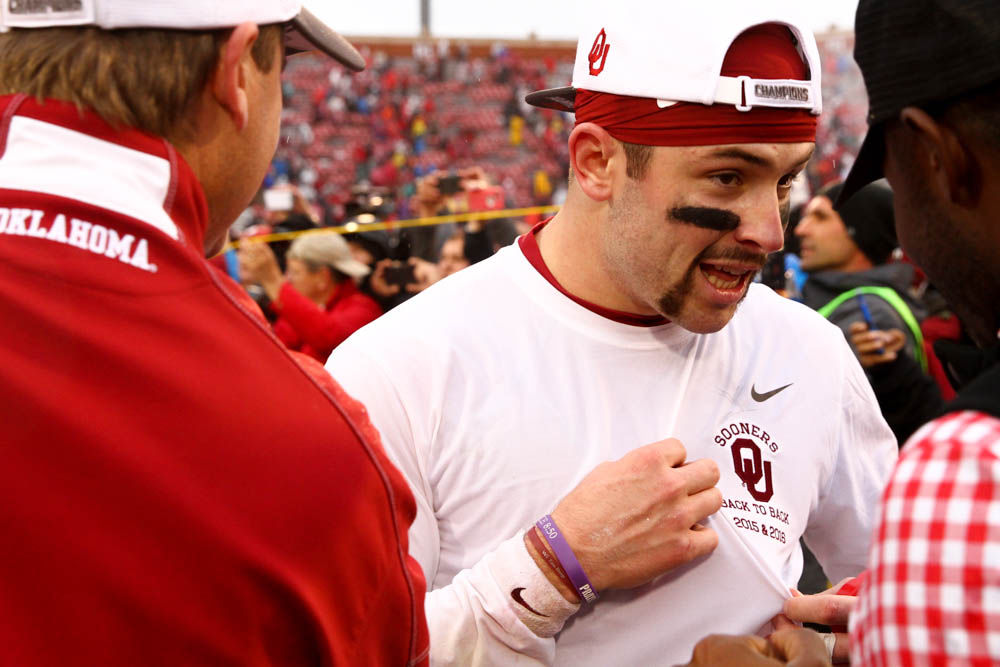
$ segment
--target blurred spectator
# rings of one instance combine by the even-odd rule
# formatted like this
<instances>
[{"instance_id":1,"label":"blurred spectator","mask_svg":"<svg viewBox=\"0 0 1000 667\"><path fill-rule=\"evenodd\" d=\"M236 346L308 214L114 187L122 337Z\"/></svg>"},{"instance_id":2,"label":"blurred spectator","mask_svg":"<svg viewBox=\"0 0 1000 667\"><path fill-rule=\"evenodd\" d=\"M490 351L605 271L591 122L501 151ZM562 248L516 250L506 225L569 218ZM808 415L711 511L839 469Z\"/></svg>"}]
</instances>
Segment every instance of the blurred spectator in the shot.
<instances>
[{"instance_id":1,"label":"blurred spectator","mask_svg":"<svg viewBox=\"0 0 1000 667\"><path fill-rule=\"evenodd\" d=\"M437 263L414 256L404 261L388 259L377 262L370 281L372 290L379 299L397 305L442 279L467 267L472 263L467 255L466 234L459 230L443 244ZM480 232L477 236L477 242L481 242L484 233ZM478 256L475 261L486 258ZM487 256L492 253L491 248Z\"/></svg>"},{"instance_id":2,"label":"blurred spectator","mask_svg":"<svg viewBox=\"0 0 1000 667\"><path fill-rule=\"evenodd\" d=\"M467 267L472 263L468 257L466 251L465 235L461 233L457 233L447 240L442 247L437 264L439 279L442 279Z\"/></svg>"},{"instance_id":3,"label":"blurred spectator","mask_svg":"<svg viewBox=\"0 0 1000 667\"><path fill-rule=\"evenodd\" d=\"M286 257L287 267L284 280L275 254L266 243L247 241L240 247L240 268L244 278L260 284L271 301L269 308L279 316L273 326L275 333L290 349L303 352L323 362L334 348L356 330L377 318L383 312L375 301L361 292L353 280L369 274L369 267L354 258L346 241L335 233L302 235L292 243Z\"/></svg>"},{"instance_id":4,"label":"blurred spectator","mask_svg":"<svg viewBox=\"0 0 1000 667\"><path fill-rule=\"evenodd\" d=\"M794 232L801 245L801 268L809 274L802 290L803 301L843 330L865 369L886 419L900 443L936 413L942 402L935 383L926 373L927 364L919 322L925 313L910 294L914 268L908 263L888 263L897 244L895 239L892 190L880 184L871 184L859 191L835 210L833 205L843 186L837 184L824 189L808 203Z\"/></svg>"}]
</instances>

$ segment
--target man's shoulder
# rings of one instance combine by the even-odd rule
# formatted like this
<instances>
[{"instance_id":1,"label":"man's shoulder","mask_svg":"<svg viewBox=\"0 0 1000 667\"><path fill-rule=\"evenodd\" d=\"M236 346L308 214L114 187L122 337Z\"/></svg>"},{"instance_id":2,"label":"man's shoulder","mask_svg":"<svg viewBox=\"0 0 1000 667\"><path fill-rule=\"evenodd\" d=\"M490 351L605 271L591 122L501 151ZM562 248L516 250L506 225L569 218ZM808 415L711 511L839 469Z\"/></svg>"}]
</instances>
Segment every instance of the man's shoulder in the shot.
<instances>
[{"instance_id":1,"label":"man's shoulder","mask_svg":"<svg viewBox=\"0 0 1000 667\"><path fill-rule=\"evenodd\" d=\"M444 335L471 322L476 322L511 298L509 282L503 276L511 270L510 258L502 251L493 256L443 279L389 311L354 335L364 338L388 336L395 339L418 338Z\"/></svg>"},{"instance_id":2,"label":"man's shoulder","mask_svg":"<svg viewBox=\"0 0 1000 667\"><path fill-rule=\"evenodd\" d=\"M940 457L940 452L947 452L944 456L964 458L988 457L1000 461L1000 418L978 410L966 409L949 412L929 422L914 433L901 452L900 460L931 456Z\"/></svg>"},{"instance_id":3,"label":"man's shoulder","mask_svg":"<svg viewBox=\"0 0 1000 667\"><path fill-rule=\"evenodd\" d=\"M887 497L890 501L909 500L924 498L931 502L946 502L957 493L978 498L983 501L998 502L995 490L1000 482L1000 419L976 410L964 410L946 414L924 425L907 441L901 450L887 489ZM892 520L905 520L909 518L901 504L889 502L886 506Z\"/></svg>"},{"instance_id":4,"label":"man's shoulder","mask_svg":"<svg viewBox=\"0 0 1000 667\"><path fill-rule=\"evenodd\" d=\"M807 369L815 377L828 377L830 382L841 382L853 356L842 330L804 304L781 296L766 286L754 284L733 319L725 329L726 335L750 357L780 359L783 364Z\"/></svg>"},{"instance_id":5,"label":"man's shoulder","mask_svg":"<svg viewBox=\"0 0 1000 667\"><path fill-rule=\"evenodd\" d=\"M830 336L835 332L840 336L838 329L807 305L779 295L770 288L761 284L752 284L744 302L733 319L748 323L754 327L764 331L784 331L783 338L787 339L791 336L802 335L813 335Z\"/></svg>"}]
</instances>

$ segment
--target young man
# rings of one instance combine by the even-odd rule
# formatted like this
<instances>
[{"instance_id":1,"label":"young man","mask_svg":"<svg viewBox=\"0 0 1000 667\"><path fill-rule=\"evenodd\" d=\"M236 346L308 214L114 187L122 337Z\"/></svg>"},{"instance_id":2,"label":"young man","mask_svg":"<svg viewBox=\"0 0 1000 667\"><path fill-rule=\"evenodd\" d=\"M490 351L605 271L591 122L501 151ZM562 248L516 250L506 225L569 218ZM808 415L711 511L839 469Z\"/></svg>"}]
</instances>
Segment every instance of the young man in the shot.
<instances>
[{"instance_id":1,"label":"young man","mask_svg":"<svg viewBox=\"0 0 1000 667\"><path fill-rule=\"evenodd\" d=\"M905 338L904 349L909 356L916 359L922 352L917 316L923 312L908 294L914 271L912 265L890 262L896 244L894 228L892 191L887 187L873 183L855 194L838 209L833 206L843 186L839 183L824 188L807 203L794 232L800 243L801 268L809 275L802 289L802 301L828 318L849 335L849 324L866 320L858 295L863 296L868 315L879 330L899 329ZM917 331L907 325L912 321Z\"/></svg>"},{"instance_id":2,"label":"young man","mask_svg":"<svg viewBox=\"0 0 1000 667\"><path fill-rule=\"evenodd\" d=\"M434 661L459 664L673 664L686 661L705 630L756 632L777 612L802 569L798 540L802 533L834 577L861 570L871 525L868 512L895 457L895 444L860 368L839 330L808 309L751 283L767 254L781 248L790 184L810 158L820 100L819 57L810 31L764 2L674 8L670 3L607 3L585 17L572 88L533 94L528 99L576 110L577 124L569 140L573 176L567 203L557 216L493 257L442 281L361 331L336 350L327 366L348 391L365 402L388 450L410 481L419 503L410 542L432 588L427 605Z\"/></svg>"},{"instance_id":3,"label":"young man","mask_svg":"<svg viewBox=\"0 0 1000 667\"><path fill-rule=\"evenodd\" d=\"M226 0L27 2L3 0L0 13L0 379L0 417L3 427L0 485L0 639L5 662L20 665L99 664L106 665L414 664L427 661L422 576L407 555L406 531L416 509L403 481L385 457L362 409L304 359L285 351L239 287L211 268L203 257L221 248L229 225L258 189L278 140L283 50L318 47L356 71L365 65L356 50L296 1Z\"/></svg>"},{"instance_id":4,"label":"young man","mask_svg":"<svg viewBox=\"0 0 1000 667\"><path fill-rule=\"evenodd\" d=\"M354 258L347 242L337 233L303 235L292 242L285 256L286 270L283 277L274 253L267 244L252 241L242 244L239 252L241 276L262 286L270 301L269 308L279 316L274 325L275 335L292 350L300 351L324 362L332 350L358 329L379 317L383 312L374 299L361 292L354 281L370 273L369 267Z\"/></svg>"}]
</instances>

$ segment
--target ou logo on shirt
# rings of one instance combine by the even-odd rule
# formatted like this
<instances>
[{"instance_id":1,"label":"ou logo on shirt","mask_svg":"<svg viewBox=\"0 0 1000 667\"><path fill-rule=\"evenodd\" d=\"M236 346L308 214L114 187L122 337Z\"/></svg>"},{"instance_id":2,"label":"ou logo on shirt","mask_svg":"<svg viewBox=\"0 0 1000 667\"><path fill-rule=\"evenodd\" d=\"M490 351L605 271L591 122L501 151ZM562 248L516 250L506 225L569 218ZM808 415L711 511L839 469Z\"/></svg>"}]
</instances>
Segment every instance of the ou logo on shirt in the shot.
<instances>
[{"instance_id":1,"label":"ou logo on shirt","mask_svg":"<svg viewBox=\"0 0 1000 667\"><path fill-rule=\"evenodd\" d=\"M752 440L747 438L739 438L734 440L731 446L732 457L736 474L742 480L751 496L759 502L768 502L773 495L773 490L771 470L771 462L762 460L761 448ZM764 487L763 491L756 489L763 477Z\"/></svg>"}]
</instances>

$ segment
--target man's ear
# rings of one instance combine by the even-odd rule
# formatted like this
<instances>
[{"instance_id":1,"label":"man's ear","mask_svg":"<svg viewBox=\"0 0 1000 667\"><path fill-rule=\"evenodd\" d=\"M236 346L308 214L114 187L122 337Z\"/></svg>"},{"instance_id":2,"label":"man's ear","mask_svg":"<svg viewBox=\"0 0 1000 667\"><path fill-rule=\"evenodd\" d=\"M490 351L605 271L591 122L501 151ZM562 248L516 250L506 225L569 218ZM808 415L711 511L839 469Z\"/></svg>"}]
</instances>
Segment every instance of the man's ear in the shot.
<instances>
[{"instance_id":1,"label":"man's ear","mask_svg":"<svg viewBox=\"0 0 1000 667\"><path fill-rule=\"evenodd\" d=\"M974 207L978 203L983 187L981 170L974 154L964 144L961 136L951 127L935 119L921 109L914 107L906 107L900 113L899 118L905 128L919 144L925 164L921 166L926 172L943 200L964 208Z\"/></svg>"},{"instance_id":2,"label":"man's ear","mask_svg":"<svg viewBox=\"0 0 1000 667\"><path fill-rule=\"evenodd\" d=\"M220 54L211 82L211 90L216 100L228 112L239 132L246 127L249 116L249 106L247 90L252 59L252 48L259 34L259 28L255 23L247 22L235 27L229 37L221 47Z\"/></svg>"},{"instance_id":3,"label":"man's ear","mask_svg":"<svg viewBox=\"0 0 1000 667\"><path fill-rule=\"evenodd\" d=\"M568 142L570 159L576 182L585 194L591 199L597 201L606 201L611 198L613 191L614 172L618 162L624 159L624 151L618 142L603 128L593 123L585 122L576 126L571 133ZM624 164L622 170L624 174Z\"/></svg>"},{"instance_id":4,"label":"man's ear","mask_svg":"<svg viewBox=\"0 0 1000 667\"><path fill-rule=\"evenodd\" d=\"M338 284L337 275L333 268L324 265L320 270L321 271L320 275L322 279L322 284L324 289L332 288Z\"/></svg>"}]
</instances>

